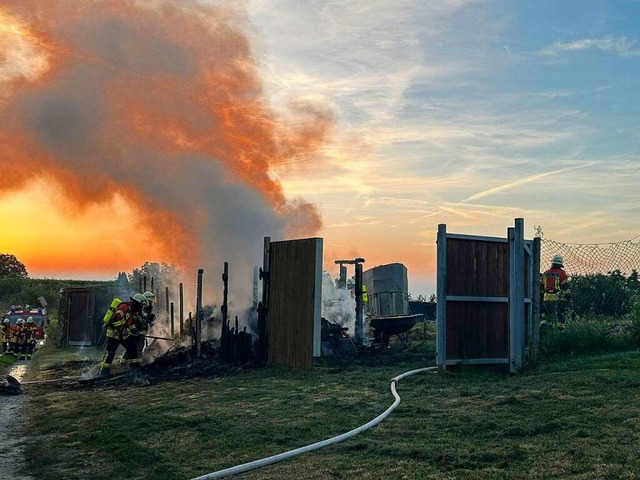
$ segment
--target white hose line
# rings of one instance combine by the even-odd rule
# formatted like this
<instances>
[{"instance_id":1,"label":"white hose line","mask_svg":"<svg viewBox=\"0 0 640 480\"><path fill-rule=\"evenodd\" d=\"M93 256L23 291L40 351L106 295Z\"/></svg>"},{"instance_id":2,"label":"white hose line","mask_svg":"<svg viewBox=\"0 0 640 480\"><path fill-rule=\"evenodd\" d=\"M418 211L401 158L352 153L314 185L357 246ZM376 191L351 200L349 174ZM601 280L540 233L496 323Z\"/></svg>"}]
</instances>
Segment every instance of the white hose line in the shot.
<instances>
[{"instance_id":1,"label":"white hose line","mask_svg":"<svg viewBox=\"0 0 640 480\"><path fill-rule=\"evenodd\" d=\"M390 385L391 391L395 399L392 405L374 419L363 425L340 435L299 448L265 458L206 474L192 479L193 480L215 479L241 473L276 463L302 454L322 448L326 446L344 441L364 431L369 429L383 421L401 402L400 396L396 393L396 385L402 378L419 373L429 371L434 371L438 367L427 367L406 372L393 378Z\"/></svg>"}]
</instances>

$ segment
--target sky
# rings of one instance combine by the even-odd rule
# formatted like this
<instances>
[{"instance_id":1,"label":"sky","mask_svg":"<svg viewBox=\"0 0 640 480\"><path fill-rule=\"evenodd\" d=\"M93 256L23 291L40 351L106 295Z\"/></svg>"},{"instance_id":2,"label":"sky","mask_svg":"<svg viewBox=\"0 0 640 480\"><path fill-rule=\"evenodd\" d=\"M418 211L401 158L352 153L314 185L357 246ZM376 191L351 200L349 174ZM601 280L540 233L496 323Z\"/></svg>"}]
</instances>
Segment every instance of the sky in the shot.
<instances>
[{"instance_id":1,"label":"sky","mask_svg":"<svg viewBox=\"0 0 640 480\"><path fill-rule=\"evenodd\" d=\"M145 261L175 260L176 245L191 245L190 234L222 209L225 226L247 218L260 228L243 227L237 235L219 236L219 222L195 236L199 244L210 242L222 249L215 261L235 253L238 238L257 237L245 242L251 259L261 252L263 234L279 239L308 235L323 236L325 268L332 271L334 259L364 257L366 268L397 261L407 266L411 294L428 296L435 291L435 240L438 223L455 233L503 236L515 217L524 217L527 238L541 225L546 238L568 243L597 243L627 240L640 235L640 70L640 2L582 0L519 2L463 0L437 1L411 0L259 0L203 2L183 0L174 11L158 13L167 2L150 1L135 18L160 14L168 18L165 37L140 49L141 37L118 35L118 52L130 50L136 67L107 58L114 39L85 41L101 28L100 15L116 15L106 9L67 11L45 21L14 0L0 15L0 81L12 87L0 105L4 124L22 123L40 134L41 116L23 112L63 100L99 73L89 93L102 92L103 78L135 70L134 100L144 94L144 86L160 62L159 75L179 77L180 83L162 84L173 92L164 112L194 125L210 120L186 106L199 88L218 91L185 71L193 68L173 46L179 43L193 58L207 58L207 40L211 46L207 73L228 64L232 74L215 78L232 84L234 102L249 98L261 114L242 117L248 130L265 130L261 139L235 144L232 152L216 150L209 139L171 135L171 148L162 148L163 163L145 164L173 201L143 187L113 192L89 186L120 178L122 162L102 177L104 160L86 169L78 152L59 148L58 131L47 131L37 150L57 158L54 171L44 159L18 171L20 178L0 189L0 221L4 226L0 249L21 258L32 276L96 278L131 270ZM242 47L235 56L225 55L217 34L206 33L201 45L174 38L170 24L179 32L192 18L205 25L211 15L214 32L231 31ZM251 157L257 149L265 154L256 177L225 158L223 173L193 158ZM214 202L218 207L196 211L184 192L207 190L209 175L228 178L223 182L210 180L213 189L227 192L218 199L195 193L198 203ZM197 170L184 187L169 188L159 172L171 164L173 178ZM27 163L35 149L18 146L4 154L4 174L16 164L12 151L23 152ZM112 234L116 226L130 223L134 215L137 240ZM73 176L74 195L59 170L83 169L85 176ZM230 142L246 130L224 125L222 141ZM249 77L250 88L235 88L233 70ZM88 122L100 133L110 117L101 114ZM171 232L172 244L165 242L168 224L180 226ZM138 54L151 58L143 73ZM142 141L129 149L141 155ZM18 109L10 95L22 95ZM121 124L111 138L122 138ZM215 119L224 118L216 102ZM141 19L135 28L151 28ZM144 152L157 147L145 141ZM148 127L157 136L167 131ZM197 215L198 224L183 220ZM33 41L34 32L47 38ZM164 66L167 51L173 62Z\"/></svg>"}]
</instances>

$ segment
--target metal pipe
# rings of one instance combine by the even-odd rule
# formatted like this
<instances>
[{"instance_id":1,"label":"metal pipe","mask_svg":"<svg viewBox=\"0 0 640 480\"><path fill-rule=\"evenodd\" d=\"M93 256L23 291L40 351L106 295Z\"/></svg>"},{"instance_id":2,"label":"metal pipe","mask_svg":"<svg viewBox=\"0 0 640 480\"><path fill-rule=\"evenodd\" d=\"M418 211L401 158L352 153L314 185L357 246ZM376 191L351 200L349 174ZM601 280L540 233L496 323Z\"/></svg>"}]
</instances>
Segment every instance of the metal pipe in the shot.
<instances>
[{"instance_id":1,"label":"metal pipe","mask_svg":"<svg viewBox=\"0 0 640 480\"><path fill-rule=\"evenodd\" d=\"M367 423L350 431L334 437L292 450L258 460L214 472L193 478L192 480L201 480L221 478L231 475L238 474L272 464L346 440L358 434L375 426L381 422L400 404L401 400L396 390L396 384L402 379L408 376L423 372L432 371L436 371L438 367L429 367L409 371L395 377L391 381L390 389L394 397L394 403L382 413Z\"/></svg>"}]
</instances>

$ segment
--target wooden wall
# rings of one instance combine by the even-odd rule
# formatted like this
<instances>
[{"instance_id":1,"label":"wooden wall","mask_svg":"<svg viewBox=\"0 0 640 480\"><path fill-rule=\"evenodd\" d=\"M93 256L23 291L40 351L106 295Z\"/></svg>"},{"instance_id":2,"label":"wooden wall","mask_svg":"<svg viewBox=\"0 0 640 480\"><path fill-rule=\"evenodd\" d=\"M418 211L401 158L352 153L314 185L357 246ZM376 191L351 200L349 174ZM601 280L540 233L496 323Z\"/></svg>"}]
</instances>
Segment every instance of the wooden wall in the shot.
<instances>
[{"instance_id":1,"label":"wooden wall","mask_svg":"<svg viewBox=\"0 0 640 480\"><path fill-rule=\"evenodd\" d=\"M309 368L313 366L313 356L320 356L320 318L322 278L322 238L312 238L308 239L271 242L269 252L269 288L267 318L268 362L301 368Z\"/></svg>"},{"instance_id":2,"label":"wooden wall","mask_svg":"<svg viewBox=\"0 0 640 480\"><path fill-rule=\"evenodd\" d=\"M465 302L447 301L446 309L447 313L446 330L446 359L486 359L507 357L509 353L509 303L479 302ZM510 270L509 244L505 242L494 242L483 240L466 240L447 238L447 267L446 288L447 296L492 297L508 297Z\"/></svg>"}]
</instances>

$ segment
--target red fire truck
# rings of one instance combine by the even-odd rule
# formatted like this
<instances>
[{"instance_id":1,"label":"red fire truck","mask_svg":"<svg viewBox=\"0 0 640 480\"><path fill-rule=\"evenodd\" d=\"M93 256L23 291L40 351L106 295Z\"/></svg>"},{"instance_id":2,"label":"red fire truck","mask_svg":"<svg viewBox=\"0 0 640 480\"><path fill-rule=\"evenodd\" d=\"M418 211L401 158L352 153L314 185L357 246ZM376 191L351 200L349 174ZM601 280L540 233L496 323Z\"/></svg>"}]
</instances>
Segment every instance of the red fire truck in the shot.
<instances>
[{"instance_id":1,"label":"red fire truck","mask_svg":"<svg viewBox=\"0 0 640 480\"><path fill-rule=\"evenodd\" d=\"M21 318L26 322L28 317L32 317L35 324L38 327L34 335L34 339L37 341L36 345L36 349L44 344L46 337L45 329L48 322L46 308L31 308L28 306L12 305L9 311L2 315L2 320L8 318L12 327L16 325L17 320Z\"/></svg>"}]
</instances>

